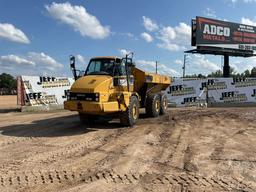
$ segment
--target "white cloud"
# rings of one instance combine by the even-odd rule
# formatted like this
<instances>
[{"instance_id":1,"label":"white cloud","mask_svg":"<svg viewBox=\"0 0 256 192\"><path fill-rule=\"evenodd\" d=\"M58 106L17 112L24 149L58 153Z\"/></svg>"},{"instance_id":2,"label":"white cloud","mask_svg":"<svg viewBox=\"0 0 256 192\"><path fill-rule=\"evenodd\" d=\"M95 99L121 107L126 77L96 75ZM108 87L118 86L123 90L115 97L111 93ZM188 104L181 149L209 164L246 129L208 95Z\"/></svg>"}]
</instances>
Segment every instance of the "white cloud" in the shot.
<instances>
[{"instance_id":1,"label":"white cloud","mask_svg":"<svg viewBox=\"0 0 256 192\"><path fill-rule=\"evenodd\" d=\"M183 37L183 34L185 39L190 39L191 35L191 27L185 23L181 22L180 22L178 26L175 27L175 30L178 35L182 35Z\"/></svg>"},{"instance_id":2,"label":"white cloud","mask_svg":"<svg viewBox=\"0 0 256 192\"><path fill-rule=\"evenodd\" d=\"M151 20L151 19L144 16L143 17L143 24L145 28L149 31L155 31L154 36L153 38L152 36L147 33L143 33L140 35L144 37L143 38L148 40L148 42L152 39L156 38L154 39L160 40L160 42L158 41L157 46L160 48L165 49L171 51L184 51L190 43L191 39L191 27L185 23L184 22L180 22L177 26L167 26L159 25L155 22ZM150 36L152 37L151 39Z\"/></svg>"},{"instance_id":3,"label":"white cloud","mask_svg":"<svg viewBox=\"0 0 256 192\"><path fill-rule=\"evenodd\" d=\"M85 57L79 54L77 55L76 56L77 60L79 63L79 64L83 65L87 64L86 63Z\"/></svg>"},{"instance_id":4,"label":"white cloud","mask_svg":"<svg viewBox=\"0 0 256 192\"><path fill-rule=\"evenodd\" d=\"M120 49L118 50L121 56L124 57L128 54L132 52L131 51L124 49Z\"/></svg>"},{"instance_id":5,"label":"white cloud","mask_svg":"<svg viewBox=\"0 0 256 192\"><path fill-rule=\"evenodd\" d=\"M254 21L248 18L242 17L241 19L241 23L247 25L251 25L256 26L256 21Z\"/></svg>"},{"instance_id":6,"label":"white cloud","mask_svg":"<svg viewBox=\"0 0 256 192\"><path fill-rule=\"evenodd\" d=\"M141 37L147 42L152 42L153 41L153 37L149 34L145 32L143 33L141 33Z\"/></svg>"},{"instance_id":7,"label":"white cloud","mask_svg":"<svg viewBox=\"0 0 256 192\"><path fill-rule=\"evenodd\" d=\"M111 34L116 34L130 40L138 40L138 39L133 33L129 32L114 32Z\"/></svg>"},{"instance_id":8,"label":"white cloud","mask_svg":"<svg viewBox=\"0 0 256 192\"><path fill-rule=\"evenodd\" d=\"M125 33L119 33L120 35L125 36L130 38L134 38L134 34L130 33L131 32L127 32Z\"/></svg>"},{"instance_id":9,"label":"white cloud","mask_svg":"<svg viewBox=\"0 0 256 192\"><path fill-rule=\"evenodd\" d=\"M160 48L161 48L171 51L181 51L185 50L185 46L179 45L178 45L174 43L165 42L165 43L158 44L157 46Z\"/></svg>"},{"instance_id":10,"label":"white cloud","mask_svg":"<svg viewBox=\"0 0 256 192\"><path fill-rule=\"evenodd\" d=\"M173 27L167 26L169 27L163 27L161 31L160 30L160 35L162 36L158 37L164 41L174 40L176 37L176 33Z\"/></svg>"},{"instance_id":11,"label":"white cloud","mask_svg":"<svg viewBox=\"0 0 256 192\"><path fill-rule=\"evenodd\" d=\"M126 33L125 33L128 37L133 38L134 36L132 33L128 32Z\"/></svg>"},{"instance_id":12,"label":"white cloud","mask_svg":"<svg viewBox=\"0 0 256 192\"><path fill-rule=\"evenodd\" d=\"M86 36L95 39L103 39L109 36L110 35L110 31L109 26L102 26L99 20L94 16L87 12L87 10L82 6L72 5L68 2L64 3L56 3L54 2L50 5L46 5L45 7L48 12L50 16L61 22L66 24L69 25L75 29L73 30L80 32L81 36Z\"/></svg>"},{"instance_id":13,"label":"white cloud","mask_svg":"<svg viewBox=\"0 0 256 192\"><path fill-rule=\"evenodd\" d=\"M179 65L183 65L183 61L179 59L176 59L174 62L174 63Z\"/></svg>"},{"instance_id":14,"label":"white cloud","mask_svg":"<svg viewBox=\"0 0 256 192\"><path fill-rule=\"evenodd\" d=\"M233 58L230 62L230 66L234 68L235 72L242 73L246 70L250 70L254 67L256 67L256 57L252 57L250 58L238 59L234 59L233 61Z\"/></svg>"},{"instance_id":15,"label":"white cloud","mask_svg":"<svg viewBox=\"0 0 256 192\"><path fill-rule=\"evenodd\" d=\"M0 38L6 39L11 41L20 43L29 44L30 42L28 38L21 30L17 28L13 25L8 23L0 23Z\"/></svg>"},{"instance_id":16,"label":"white cloud","mask_svg":"<svg viewBox=\"0 0 256 192\"><path fill-rule=\"evenodd\" d=\"M138 68L142 68L141 69L146 71L149 72L155 72L156 68L156 63L155 61L141 60L136 60L136 62L135 62ZM164 64L158 63L158 70L159 74L162 74L170 76L179 76L180 74L175 70L171 68Z\"/></svg>"},{"instance_id":17,"label":"white cloud","mask_svg":"<svg viewBox=\"0 0 256 192\"><path fill-rule=\"evenodd\" d=\"M216 18L217 17L216 14L215 10L212 9L208 7L209 8L206 8L205 12L204 10L204 15L208 17Z\"/></svg>"},{"instance_id":18,"label":"white cloud","mask_svg":"<svg viewBox=\"0 0 256 192\"><path fill-rule=\"evenodd\" d=\"M216 64L208 59L206 59L205 55L198 55L196 54L192 56L190 62L189 60L190 68L195 68L196 70L201 72L201 73L205 72L205 74L219 70L221 70L221 68Z\"/></svg>"},{"instance_id":19,"label":"white cloud","mask_svg":"<svg viewBox=\"0 0 256 192\"><path fill-rule=\"evenodd\" d=\"M143 16L143 26L144 26L146 30L150 31L154 31L158 30L159 27L158 27L157 23L152 20L149 18L145 16Z\"/></svg>"},{"instance_id":20,"label":"white cloud","mask_svg":"<svg viewBox=\"0 0 256 192\"><path fill-rule=\"evenodd\" d=\"M181 22L178 26L172 27L173 26L162 27L161 31L160 29L158 36L156 37L163 42L157 44L158 47L161 48L166 49L170 51L181 51L186 49L186 45L187 47L190 43L191 31L191 27L185 23Z\"/></svg>"},{"instance_id":21,"label":"white cloud","mask_svg":"<svg viewBox=\"0 0 256 192\"><path fill-rule=\"evenodd\" d=\"M11 54L11 55L0 56L0 66L9 67L15 67L19 66L20 67L35 66L35 62L31 61L16 55Z\"/></svg>"},{"instance_id":22,"label":"white cloud","mask_svg":"<svg viewBox=\"0 0 256 192\"><path fill-rule=\"evenodd\" d=\"M29 59L37 64L38 67L39 65L44 68L44 67L49 70L52 71L59 69L63 67L63 64L60 63L56 61L56 60L42 52L40 53L34 52L30 52L29 51L28 56Z\"/></svg>"},{"instance_id":23,"label":"white cloud","mask_svg":"<svg viewBox=\"0 0 256 192\"><path fill-rule=\"evenodd\" d=\"M20 56L11 54L9 55L0 56L0 71L6 72L11 74L14 75L46 75L46 74L50 75L54 75L63 76L63 64L60 63L48 55L44 53L43 53L30 52L25 55Z\"/></svg>"}]
</instances>

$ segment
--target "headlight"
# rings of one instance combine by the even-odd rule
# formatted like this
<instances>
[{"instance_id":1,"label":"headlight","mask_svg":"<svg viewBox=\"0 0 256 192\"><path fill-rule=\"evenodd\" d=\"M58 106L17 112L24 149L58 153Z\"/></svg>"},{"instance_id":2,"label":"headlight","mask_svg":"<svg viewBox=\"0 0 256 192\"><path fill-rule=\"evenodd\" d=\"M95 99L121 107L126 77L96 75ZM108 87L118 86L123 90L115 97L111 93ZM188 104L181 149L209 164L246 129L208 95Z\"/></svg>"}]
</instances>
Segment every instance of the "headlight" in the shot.
<instances>
[{"instance_id":1,"label":"headlight","mask_svg":"<svg viewBox=\"0 0 256 192\"><path fill-rule=\"evenodd\" d=\"M67 100L70 100L70 92L68 90L66 94L67 94L66 97L67 95Z\"/></svg>"},{"instance_id":2,"label":"headlight","mask_svg":"<svg viewBox=\"0 0 256 192\"><path fill-rule=\"evenodd\" d=\"M99 93L95 93L95 101L97 101L98 102L100 98L99 99L100 95Z\"/></svg>"}]
</instances>

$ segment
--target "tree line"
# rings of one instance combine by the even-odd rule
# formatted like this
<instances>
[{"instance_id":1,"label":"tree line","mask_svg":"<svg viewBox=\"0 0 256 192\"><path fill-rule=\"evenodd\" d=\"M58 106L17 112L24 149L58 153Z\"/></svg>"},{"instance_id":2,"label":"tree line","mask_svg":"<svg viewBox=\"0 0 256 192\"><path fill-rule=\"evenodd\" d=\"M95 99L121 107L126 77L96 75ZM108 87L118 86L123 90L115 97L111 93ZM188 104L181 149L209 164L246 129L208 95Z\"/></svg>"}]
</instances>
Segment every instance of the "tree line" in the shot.
<instances>
[{"instance_id":1,"label":"tree line","mask_svg":"<svg viewBox=\"0 0 256 192\"><path fill-rule=\"evenodd\" d=\"M230 70L230 77L238 78L242 77L247 78L252 77L256 77L256 67L252 68L253 69L249 70L248 69L241 73L237 73L235 72L234 68L231 67ZM211 73L207 75L198 74L188 75L184 76L187 78L200 78L215 77L215 78L219 77L223 77L223 74L222 70L218 70L216 71Z\"/></svg>"},{"instance_id":2,"label":"tree line","mask_svg":"<svg viewBox=\"0 0 256 192\"><path fill-rule=\"evenodd\" d=\"M6 73L2 73L0 76L0 95L15 94L16 92L17 86L17 82L15 78L11 75Z\"/></svg>"}]
</instances>

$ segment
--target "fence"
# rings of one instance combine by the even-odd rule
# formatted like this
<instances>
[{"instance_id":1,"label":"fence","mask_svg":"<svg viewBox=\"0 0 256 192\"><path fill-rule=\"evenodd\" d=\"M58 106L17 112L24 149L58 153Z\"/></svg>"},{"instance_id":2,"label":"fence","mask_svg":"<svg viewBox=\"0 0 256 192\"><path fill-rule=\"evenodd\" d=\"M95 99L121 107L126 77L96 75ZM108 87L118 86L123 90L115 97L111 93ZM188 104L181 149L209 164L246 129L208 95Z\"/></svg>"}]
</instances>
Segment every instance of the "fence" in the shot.
<instances>
[{"instance_id":1,"label":"fence","mask_svg":"<svg viewBox=\"0 0 256 192\"><path fill-rule=\"evenodd\" d=\"M43 109L53 107L63 108L63 102L66 100L67 94L70 88L74 81L73 78L61 77L53 77L31 76L20 76L22 77L18 77L17 85L18 99L18 104L22 106L26 106L31 107L35 109L41 109L43 106Z\"/></svg>"},{"instance_id":2,"label":"fence","mask_svg":"<svg viewBox=\"0 0 256 192\"><path fill-rule=\"evenodd\" d=\"M174 81L170 87L166 91L168 95L169 105L176 107L181 107L198 105L202 103L207 103L213 106L221 105L240 106L245 106L249 104L256 105L256 78L217 78L195 79L187 79L177 78L179 79L174 79Z\"/></svg>"}]
</instances>

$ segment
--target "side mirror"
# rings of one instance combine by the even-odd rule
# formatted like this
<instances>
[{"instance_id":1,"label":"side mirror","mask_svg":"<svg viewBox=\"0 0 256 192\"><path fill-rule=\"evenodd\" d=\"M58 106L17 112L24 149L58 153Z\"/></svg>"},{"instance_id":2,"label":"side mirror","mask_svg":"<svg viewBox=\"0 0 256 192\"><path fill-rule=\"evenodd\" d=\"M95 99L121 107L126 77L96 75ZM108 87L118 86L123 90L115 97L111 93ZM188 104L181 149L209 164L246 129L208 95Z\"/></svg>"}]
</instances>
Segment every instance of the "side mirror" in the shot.
<instances>
[{"instance_id":1,"label":"side mirror","mask_svg":"<svg viewBox=\"0 0 256 192\"><path fill-rule=\"evenodd\" d=\"M75 67L75 57L71 55L70 58L70 66L75 80L79 79L78 78Z\"/></svg>"},{"instance_id":2,"label":"side mirror","mask_svg":"<svg viewBox=\"0 0 256 192\"><path fill-rule=\"evenodd\" d=\"M73 69L75 69L75 57L74 56L70 56L70 67Z\"/></svg>"}]
</instances>

